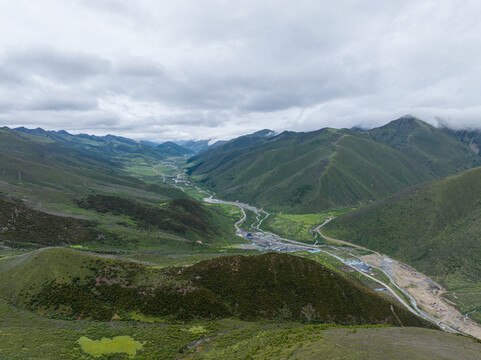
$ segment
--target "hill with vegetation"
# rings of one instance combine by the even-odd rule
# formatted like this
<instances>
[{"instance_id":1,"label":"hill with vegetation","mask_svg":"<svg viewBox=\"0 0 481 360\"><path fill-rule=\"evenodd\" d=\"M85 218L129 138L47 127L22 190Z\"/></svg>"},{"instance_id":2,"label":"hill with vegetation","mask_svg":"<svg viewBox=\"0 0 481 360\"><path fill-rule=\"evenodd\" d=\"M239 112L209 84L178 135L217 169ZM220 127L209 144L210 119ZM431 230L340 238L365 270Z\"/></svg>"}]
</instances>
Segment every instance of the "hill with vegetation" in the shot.
<instances>
[{"instance_id":1,"label":"hill with vegetation","mask_svg":"<svg viewBox=\"0 0 481 360\"><path fill-rule=\"evenodd\" d=\"M480 308L481 266L479 260L481 256L481 224L479 220L481 216L481 168L475 168L455 176L411 188L382 201L342 216L327 224L322 230L327 236L340 239L364 246L387 254L414 267L432 277L452 291L447 294L450 300L456 302L461 310L467 312ZM477 320L478 315L473 314Z\"/></svg>"},{"instance_id":2,"label":"hill with vegetation","mask_svg":"<svg viewBox=\"0 0 481 360\"><path fill-rule=\"evenodd\" d=\"M268 130L235 139L189 159L189 172L201 183L216 192L219 197L251 203L277 211L306 213L338 208L354 207L376 201L412 185L444 177L480 165L481 159L466 145L455 138L417 119L406 117L392 122L385 126L365 132L344 129L338 130L329 128L307 133L285 132L274 137Z\"/></svg>"},{"instance_id":3,"label":"hill with vegetation","mask_svg":"<svg viewBox=\"0 0 481 360\"><path fill-rule=\"evenodd\" d=\"M161 144L156 147L156 150L158 150L167 155L176 157L188 155L195 153L193 151L182 146L174 142L169 141Z\"/></svg>"},{"instance_id":4,"label":"hill with vegetation","mask_svg":"<svg viewBox=\"0 0 481 360\"><path fill-rule=\"evenodd\" d=\"M476 168L455 176L411 188L383 201L344 215L327 224L323 230L328 236L335 237L387 253L402 261L410 263L420 270L430 274L446 277L457 275L474 280L481 280L481 266L478 260L481 255L481 245L480 241L481 225L478 220L481 215L481 168Z\"/></svg>"},{"instance_id":5,"label":"hill with vegetation","mask_svg":"<svg viewBox=\"0 0 481 360\"><path fill-rule=\"evenodd\" d=\"M162 206L154 206L147 204L143 204L133 200L116 196L98 195L90 195L77 201L78 206L82 208L94 210L101 213L109 213L126 216L135 222L137 226L144 228L153 228L173 234L180 235L193 241L210 242L234 231L233 227L230 221L226 221L223 215L217 209L205 206L190 197L172 199L162 203Z\"/></svg>"},{"instance_id":6,"label":"hill with vegetation","mask_svg":"<svg viewBox=\"0 0 481 360\"><path fill-rule=\"evenodd\" d=\"M47 131L41 128L33 129L28 129L24 127L20 127L13 130L19 134L27 136L31 134L35 138L29 137L32 139L42 138L46 141L50 140L87 155L102 158L106 158L115 162L121 162L131 157L138 157L146 160L157 161L166 159L170 154L157 144L143 141L138 141L123 137L113 135L99 136L84 134L71 134L63 130L59 131Z\"/></svg>"},{"instance_id":7,"label":"hill with vegetation","mask_svg":"<svg viewBox=\"0 0 481 360\"><path fill-rule=\"evenodd\" d=\"M119 166L104 157L97 157L84 154L53 140L33 135L25 136L14 131L3 128L0 132L0 179L15 185L39 186L45 188L51 188L63 191L77 191L82 192L95 184L113 184L121 186L135 187L142 183L138 180L121 174Z\"/></svg>"},{"instance_id":8,"label":"hill with vegetation","mask_svg":"<svg viewBox=\"0 0 481 360\"><path fill-rule=\"evenodd\" d=\"M374 201L412 185L436 178L429 169L399 151L371 140L367 135L351 130L338 130L326 128L315 132L305 133L285 132L276 136L266 138L249 136L236 139L217 148L203 153L190 159L190 172L199 182L215 191L219 197L234 200L239 200L284 212L313 212L336 208L357 206Z\"/></svg>"},{"instance_id":9,"label":"hill with vegetation","mask_svg":"<svg viewBox=\"0 0 481 360\"><path fill-rule=\"evenodd\" d=\"M443 126L442 130L446 133L457 138L460 141L464 143L470 147L472 151L481 156L480 150L481 152L481 130L454 130Z\"/></svg>"},{"instance_id":10,"label":"hill with vegetation","mask_svg":"<svg viewBox=\"0 0 481 360\"><path fill-rule=\"evenodd\" d=\"M19 257L3 260L0 264L1 283L0 295L17 305L50 315L63 316L67 318L90 318L100 320L111 320L114 315L127 318L135 313L169 319L222 318L235 316L241 319L280 319L284 321L299 321L348 324L390 324L398 326L413 326L428 327L432 326L403 308L312 260L285 254L271 253L255 256L229 256L206 260L187 267L175 267L156 269L137 263L97 257L72 250L54 248L41 250Z\"/></svg>"},{"instance_id":11,"label":"hill with vegetation","mask_svg":"<svg viewBox=\"0 0 481 360\"><path fill-rule=\"evenodd\" d=\"M49 245L79 244L91 241L99 237L104 237L105 234L97 230L95 222L68 217L52 215L29 208L23 202L19 200L0 193L0 238L3 245L8 245L14 247L28 248L32 246Z\"/></svg>"},{"instance_id":12,"label":"hill with vegetation","mask_svg":"<svg viewBox=\"0 0 481 360\"><path fill-rule=\"evenodd\" d=\"M373 140L382 143L400 151L414 159L419 163L430 169L436 178L442 178L477 166L481 166L481 158L467 145L451 134L447 133L411 116L405 116L381 127L370 130L366 132Z\"/></svg>"},{"instance_id":13,"label":"hill with vegetation","mask_svg":"<svg viewBox=\"0 0 481 360\"><path fill-rule=\"evenodd\" d=\"M33 248L45 245L54 246L77 245L108 248L114 251L119 247L129 247L149 244L157 249L171 250L185 248L191 251L200 244L210 245L222 243L234 237L233 220L224 213L193 199L185 192L163 182L163 177L153 171L151 167L143 166L151 171L152 179L148 182L129 175L123 165L106 157L99 157L85 153L42 135L43 131L39 130L35 133L23 133L3 128L0 133L0 244L18 249ZM128 161L135 162L135 156Z\"/></svg>"}]
</instances>

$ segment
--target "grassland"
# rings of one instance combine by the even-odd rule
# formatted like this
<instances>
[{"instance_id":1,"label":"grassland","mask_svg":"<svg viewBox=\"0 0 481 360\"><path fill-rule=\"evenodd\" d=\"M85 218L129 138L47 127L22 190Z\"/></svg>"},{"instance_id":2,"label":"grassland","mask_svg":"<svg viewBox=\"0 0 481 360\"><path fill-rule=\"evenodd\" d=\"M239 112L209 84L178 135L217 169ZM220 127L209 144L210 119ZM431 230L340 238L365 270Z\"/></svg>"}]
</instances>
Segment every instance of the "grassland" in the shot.
<instances>
[{"instance_id":1,"label":"grassland","mask_svg":"<svg viewBox=\"0 0 481 360\"><path fill-rule=\"evenodd\" d=\"M408 359L475 359L481 351L481 344L470 339L427 329L355 326L307 325L298 323L252 322L233 320L199 321L179 324L159 323L145 323L137 321L115 321L107 323L83 321L69 321L45 318L33 313L18 309L0 299L0 358L12 360L37 359L81 360L100 359L186 359L190 358L207 359L255 359L274 358L285 359L289 358L308 359L372 359L377 358ZM95 358L82 350L79 340L83 337L99 342L104 338L128 337L144 345L132 357L125 352L113 353Z\"/></svg>"},{"instance_id":2,"label":"grassland","mask_svg":"<svg viewBox=\"0 0 481 360\"><path fill-rule=\"evenodd\" d=\"M475 359L479 357L478 342L431 330L424 330L411 328L359 327L305 326L297 328L283 328L252 332L248 336L233 332L211 345L207 345L198 357L204 359L338 359L423 359Z\"/></svg>"},{"instance_id":3,"label":"grassland","mask_svg":"<svg viewBox=\"0 0 481 360\"><path fill-rule=\"evenodd\" d=\"M279 213L271 214L262 225L267 230L275 233L285 238L309 243L313 243L317 240L320 243L324 242L313 229L324 222L327 218L334 216L339 216L355 209L342 209L315 214L293 214Z\"/></svg>"}]
</instances>

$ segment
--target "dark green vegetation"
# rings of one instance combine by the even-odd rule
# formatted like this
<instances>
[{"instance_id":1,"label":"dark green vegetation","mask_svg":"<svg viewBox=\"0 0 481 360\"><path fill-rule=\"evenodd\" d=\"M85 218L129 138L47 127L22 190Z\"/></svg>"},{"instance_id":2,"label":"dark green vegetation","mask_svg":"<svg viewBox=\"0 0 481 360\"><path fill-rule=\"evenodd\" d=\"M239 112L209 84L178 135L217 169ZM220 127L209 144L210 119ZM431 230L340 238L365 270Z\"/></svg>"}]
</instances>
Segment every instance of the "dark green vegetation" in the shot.
<instances>
[{"instance_id":1,"label":"dark green vegetation","mask_svg":"<svg viewBox=\"0 0 481 360\"><path fill-rule=\"evenodd\" d=\"M49 249L3 260L0 264L1 285L0 295L18 306L27 308L49 316L58 316L72 319L85 318L100 320L110 320L116 315L127 319L134 313L174 320L184 320L235 317L248 320L267 319L292 320L312 322L350 324L385 324L427 327L431 326L409 312L373 292L311 260L286 254L270 253L257 256L240 256L220 257L200 262L188 267L175 267L156 269L137 263L97 257L66 249Z\"/></svg>"},{"instance_id":2,"label":"dark green vegetation","mask_svg":"<svg viewBox=\"0 0 481 360\"><path fill-rule=\"evenodd\" d=\"M234 200L239 200L283 212L317 212L331 209L357 206L378 200L412 185L446 176L481 164L481 159L462 142L418 120L402 118L381 128L365 132L349 130L324 129L307 133L284 132L276 136L265 136L270 133L266 131L238 138L189 159L190 166L189 171L199 182L217 192L219 197Z\"/></svg>"},{"instance_id":3,"label":"dark green vegetation","mask_svg":"<svg viewBox=\"0 0 481 360\"><path fill-rule=\"evenodd\" d=\"M109 212L115 215L124 215L135 221L137 225L143 228L153 227L166 232L183 236L192 240L208 242L232 231L232 226L227 226L221 212L215 209L204 206L196 200L187 198L180 198L169 200L160 206L154 207L131 200L115 196L97 195L90 195L85 198L78 200L77 203L79 207L105 213Z\"/></svg>"},{"instance_id":4,"label":"dark green vegetation","mask_svg":"<svg viewBox=\"0 0 481 360\"><path fill-rule=\"evenodd\" d=\"M326 225L323 231L326 235L355 243L390 255L397 259L412 265L417 269L437 279L459 295L459 300L451 296L453 301L461 303L461 311L468 311L480 306L481 252L481 172L481 168L476 168L455 176L409 189L378 203L347 214Z\"/></svg>"},{"instance_id":5,"label":"dark green vegetation","mask_svg":"<svg viewBox=\"0 0 481 360\"><path fill-rule=\"evenodd\" d=\"M257 256L243 256L223 257L198 263L184 269L181 276L193 280L194 285L207 288L221 298L233 312L243 319L270 318L278 318L286 320L300 320L330 323L353 324L380 323L400 325L398 321L407 326L423 326L423 321L414 316L406 310L397 306L391 309L392 304L387 300L328 269L314 261L300 257L279 253L269 253Z\"/></svg>"},{"instance_id":6,"label":"dark green vegetation","mask_svg":"<svg viewBox=\"0 0 481 360\"><path fill-rule=\"evenodd\" d=\"M10 198L5 195L0 193L0 235L3 243L12 247L26 247L44 245L80 244L90 241L99 237L104 237L107 235L95 229L96 223L91 221L81 220L69 217L56 216L38 211L25 206L23 202L19 200Z\"/></svg>"}]
</instances>

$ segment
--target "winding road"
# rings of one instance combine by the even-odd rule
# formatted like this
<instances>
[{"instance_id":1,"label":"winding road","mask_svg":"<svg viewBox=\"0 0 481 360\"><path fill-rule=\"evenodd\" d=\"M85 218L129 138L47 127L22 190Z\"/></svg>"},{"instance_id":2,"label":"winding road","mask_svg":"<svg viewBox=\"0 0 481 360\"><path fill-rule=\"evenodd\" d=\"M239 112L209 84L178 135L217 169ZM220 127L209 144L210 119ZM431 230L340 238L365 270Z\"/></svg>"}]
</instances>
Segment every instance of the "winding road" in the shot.
<instances>
[{"instance_id":1,"label":"winding road","mask_svg":"<svg viewBox=\"0 0 481 360\"><path fill-rule=\"evenodd\" d=\"M341 240L328 237L322 234L321 228L335 217L330 217L314 229L323 239L356 249L370 251L376 255L358 256L342 249L344 252L366 264L383 274L389 279L390 283L388 284L374 277L361 269L351 266L356 271L372 281L376 282L392 294L406 309L422 318L435 324L447 332L468 335L481 339L481 326L462 315L453 306L444 306L451 315L440 318L434 316L418 306L419 302L423 303L420 297L407 291L403 286L413 284L406 280L408 276L394 267L409 267L384 255L358 245ZM253 234L253 247L281 251L288 251L293 252L300 251L321 252L336 259L344 264L349 265L347 261L329 250L339 251L336 247L328 245L311 245L289 239L282 238L275 234L261 229L262 222L271 215L264 210L245 203L213 199L214 194L204 199L205 202L215 204L224 204L239 207L242 212L242 218L235 223L236 235L245 238L247 232L240 227L247 220L246 210L254 212L257 220L250 226L260 232ZM398 294L404 294L405 300ZM430 278L425 278L434 283ZM376 257L370 260L370 256Z\"/></svg>"},{"instance_id":2,"label":"winding road","mask_svg":"<svg viewBox=\"0 0 481 360\"><path fill-rule=\"evenodd\" d=\"M240 226L246 219L246 210L252 211L257 215L256 220L252 227L260 231L258 234L254 234L253 242L257 243L268 241L272 249L276 249L286 251L318 251L332 257L345 264L345 260L339 256L328 251L330 249L338 249L334 247L326 245L310 245L294 240L282 238L273 233L264 231L260 227L262 223L270 214L263 210L248 204L215 199L212 197L204 198L204 202L230 205L235 206L241 209L243 216L235 225L236 229L236 234L244 238L247 233ZM396 278L383 268L369 261L368 265L385 275L390 281L390 285L353 266L354 270L385 288L407 309L414 314L437 325L444 331L454 333L468 335L481 338L477 331L470 331L470 327L464 327L460 331L450 324L443 322L438 318L419 308L417 299L413 295L397 284ZM326 220L314 229L321 237L327 240L358 249L372 251L372 250L342 240L330 238L322 234L320 229L326 224L334 219L334 216ZM384 255L374 252L378 256L392 263L395 261ZM351 253L347 252L351 256L365 262L366 260ZM410 301L409 305L398 293L402 293ZM262 213L265 216L261 219Z\"/></svg>"}]
</instances>

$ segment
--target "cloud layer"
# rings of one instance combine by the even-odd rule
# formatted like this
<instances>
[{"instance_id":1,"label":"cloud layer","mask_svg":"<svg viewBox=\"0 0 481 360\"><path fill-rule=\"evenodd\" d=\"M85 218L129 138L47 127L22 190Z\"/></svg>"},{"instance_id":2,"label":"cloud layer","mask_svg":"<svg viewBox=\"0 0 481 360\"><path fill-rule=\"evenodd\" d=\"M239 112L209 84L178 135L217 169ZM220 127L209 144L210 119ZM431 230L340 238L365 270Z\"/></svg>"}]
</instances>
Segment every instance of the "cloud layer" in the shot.
<instances>
[{"instance_id":1,"label":"cloud layer","mask_svg":"<svg viewBox=\"0 0 481 360\"><path fill-rule=\"evenodd\" d=\"M461 7L456 1L333 1L204 1L50 0L42 1L2 0L0 8L0 123L11 126L21 125L99 134L113 133L130 137L157 140L199 138L228 138L263 128L303 131L326 127L376 126L406 114L412 114L432 123L446 123L453 127L481 127L481 105L477 99L481 79L481 43L480 2L466 0Z\"/></svg>"}]
</instances>

